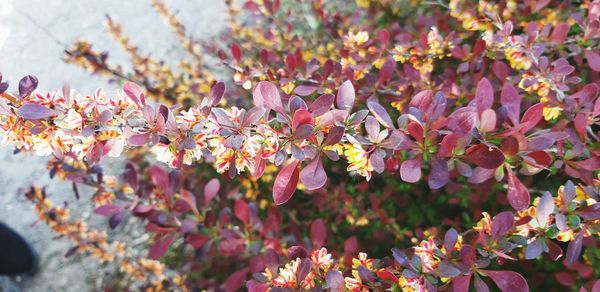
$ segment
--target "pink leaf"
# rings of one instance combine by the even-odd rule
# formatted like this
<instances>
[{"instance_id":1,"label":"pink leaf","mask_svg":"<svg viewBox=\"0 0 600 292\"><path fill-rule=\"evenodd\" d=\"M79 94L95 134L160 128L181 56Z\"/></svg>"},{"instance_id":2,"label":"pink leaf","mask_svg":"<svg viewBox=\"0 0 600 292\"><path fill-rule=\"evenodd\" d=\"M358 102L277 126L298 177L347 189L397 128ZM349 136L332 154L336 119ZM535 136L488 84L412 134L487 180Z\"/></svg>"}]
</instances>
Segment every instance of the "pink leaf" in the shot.
<instances>
[{"instance_id":1,"label":"pink leaf","mask_svg":"<svg viewBox=\"0 0 600 292\"><path fill-rule=\"evenodd\" d=\"M223 82L216 82L212 87L208 97L208 101L210 106L216 106L220 101L224 94L225 90L225 86Z\"/></svg>"},{"instance_id":2,"label":"pink leaf","mask_svg":"<svg viewBox=\"0 0 600 292\"><path fill-rule=\"evenodd\" d=\"M491 132L495 129L496 123L496 113L491 109L486 109L481 113L480 120L480 131L483 133Z\"/></svg>"},{"instance_id":3,"label":"pink leaf","mask_svg":"<svg viewBox=\"0 0 600 292\"><path fill-rule=\"evenodd\" d=\"M314 159L303 168L300 174L300 179L301 177L302 182L307 190L313 190L318 189L324 186L327 180L327 175L324 169L322 161L320 156L318 156Z\"/></svg>"},{"instance_id":4,"label":"pink leaf","mask_svg":"<svg viewBox=\"0 0 600 292\"><path fill-rule=\"evenodd\" d=\"M525 279L519 274L515 272L511 271L500 271L480 270L483 272L493 280L498 287L503 292L528 292L529 288L527 283Z\"/></svg>"},{"instance_id":5,"label":"pink leaf","mask_svg":"<svg viewBox=\"0 0 600 292\"><path fill-rule=\"evenodd\" d=\"M530 201L530 194L526 187L523 184L514 174L511 170L508 170L508 192L507 197L510 204L513 208L519 211L526 209L529 205Z\"/></svg>"},{"instance_id":6,"label":"pink leaf","mask_svg":"<svg viewBox=\"0 0 600 292\"><path fill-rule=\"evenodd\" d=\"M131 146L143 146L147 143L150 136L150 133L141 133L139 134L135 134L129 137L127 143Z\"/></svg>"},{"instance_id":7,"label":"pink leaf","mask_svg":"<svg viewBox=\"0 0 600 292\"><path fill-rule=\"evenodd\" d=\"M295 160L283 168L278 174L275 180L273 187L273 196L274 202L278 205L284 204L286 202L291 198L295 191L298 183L299 177L299 160Z\"/></svg>"},{"instance_id":8,"label":"pink leaf","mask_svg":"<svg viewBox=\"0 0 600 292\"><path fill-rule=\"evenodd\" d=\"M550 193L549 192L545 192L539 201L536 212L536 218L540 227L544 227L548 224L549 218L549 216L553 213L554 209L554 199Z\"/></svg>"},{"instance_id":9,"label":"pink leaf","mask_svg":"<svg viewBox=\"0 0 600 292\"><path fill-rule=\"evenodd\" d=\"M279 112L283 111L282 101L278 90L276 86L272 83L265 81L260 81L256 86L253 92L253 98L255 106L261 106L269 108Z\"/></svg>"},{"instance_id":10,"label":"pink leaf","mask_svg":"<svg viewBox=\"0 0 600 292\"><path fill-rule=\"evenodd\" d=\"M355 99L355 90L350 80L345 80L347 81L343 82L341 86L339 87L336 99L336 104L338 109L346 110L347 109L351 109L353 106Z\"/></svg>"},{"instance_id":11,"label":"pink leaf","mask_svg":"<svg viewBox=\"0 0 600 292\"><path fill-rule=\"evenodd\" d=\"M325 277L328 288L332 291L339 292L344 291L344 278L341 272L332 269L327 272Z\"/></svg>"},{"instance_id":12,"label":"pink leaf","mask_svg":"<svg viewBox=\"0 0 600 292\"><path fill-rule=\"evenodd\" d=\"M205 185L204 190L204 204L205 206L209 204L212 199L216 196L220 188L220 183L218 179L217 178L213 178Z\"/></svg>"},{"instance_id":13,"label":"pink leaf","mask_svg":"<svg viewBox=\"0 0 600 292\"><path fill-rule=\"evenodd\" d=\"M296 111L293 116L292 121L292 130L296 131L298 127L298 126L307 124L313 126L314 126L314 119L307 109L302 108L297 110Z\"/></svg>"},{"instance_id":14,"label":"pink leaf","mask_svg":"<svg viewBox=\"0 0 600 292\"><path fill-rule=\"evenodd\" d=\"M519 122L520 109L521 97L518 92L517 89L508 83L505 83L502 89L501 94L501 103L507 110L507 114L513 125L517 125Z\"/></svg>"},{"instance_id":15,"label":"pink leaf","mask_svg":"<svg viewBox=\"0 0 600 292\"><path fill-rule=\"evenodd\" d=\"M420 157L415 159L407 160L403 162L400 168L400 173L402 180L406 182L413 183L418 182L421 177L421 161Z\"/></svg>"},{"instance_id":16,"label":"pink leaf","mask_svg":"<svg viewBox=\"0 0 600 292\"><path fill-rule=\"evenodd\" d=\"M314 247L314 249L317 249L323 246L326 240L327 236L327 229L325 223L322 219L316 219L311 223L310 230L310 237Z\"/></svg>"},{"instance_id":17,"label":"pink leaf","mask_svg":"<svg viewBox=\"0 0 600 292\"><path fill-rule=\"evenodd\" d=\"M489 109L492 107L494 100L494 95L493 97L494 92L493 88L490 82L487 78L482 78L477 85L475 97L477 111L480 116L485 109Z\"/></svg>"},{"instance_id":18,"label":"pink leaf","mask_svg":"<svg viewBox=\"0 0 600 292\"><path fill-rule=\"evenodd\" d=\"M141 107L146 104L143 96L143 92L142 88L138 85L132 82L126 82L123 86L123 90L127 96L133 100L137 105Z\"/></svg>"},{"instance_id":19,"label":"pink leaf","mask_svg":"<svg viewBox=\"0 0 600 292\"><path fill-rule=\"evenodd\" d=\"M17 111L17 115L25 119L32 120L36 120L43 119L54 116L58 115L57 111L51 109L38 104L28 103L21 106Z\"/></svg>"},{"instance_id":20,"label":"pink leaf","mask_svg":"<svg viewBox=\"0 0 600 292\"><path fill-rule=\"evenodd\" d=\"M585 55L587 59L589 65L591 69L597 72L600 72L600 54L599 54L592 50L584 50Z\"/></svg>"}]
</instances>

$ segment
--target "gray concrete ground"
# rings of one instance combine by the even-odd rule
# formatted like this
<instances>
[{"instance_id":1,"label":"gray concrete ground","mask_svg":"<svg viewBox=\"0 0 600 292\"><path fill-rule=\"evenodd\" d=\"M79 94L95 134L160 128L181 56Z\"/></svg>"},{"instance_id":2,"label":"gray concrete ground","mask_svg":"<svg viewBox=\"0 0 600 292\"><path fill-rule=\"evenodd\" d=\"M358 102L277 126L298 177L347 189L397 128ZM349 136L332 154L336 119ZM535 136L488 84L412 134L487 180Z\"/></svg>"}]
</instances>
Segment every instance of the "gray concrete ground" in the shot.
<instances>
[{"instance_id":1,"label":"gray concrete ground","mask_svg":"<svg viewBox=\"0 0 600 292\"><path fill-rule=\"evenodd\" d=\"M97 49L110 51L112 60L124 62L127 58L106 32L102 22L106 13L122 22L125 30L135 44L139 45L144 52L175 61L183 55L183 49L178 46L174 36L146 0L125 1L121 0L0 0L0 68L5 80L11 80L11 89L16 89L19 80L23 75L31 74L39 77L39 89L61 88L64 82L68 82L74 90L91 93L97 87L104 87L110 95L118 89L101 77L93 77L79 68L63 63L61 59L64 46L81 37L91 41ZM33 182L39 185L49 185L49 192L57 203L68 201L73 210L105 229L105 222L92 214L85 195L80 203L76 201L69 185L50 180L45 169L47 159L25 154L13 155L11 147L0 147L0 219L24 235L41 254L41 270L35 277L0 277L0 291L97 291L107 267L100 267L93 259L77 256L64 259L64 254L70 246L65 240L53 240L53 235L43 223L36 223L36 217L30 205L17 190L26 187ZM207 39L213 36L225 25L225 7L222 0L166 0L167 4L176 11L189 30L198 37ZM129 242L142 236L139 228L129 227L110 234ZM109 168L120 161L105 161Z\"/></svg>"}]
</instances>

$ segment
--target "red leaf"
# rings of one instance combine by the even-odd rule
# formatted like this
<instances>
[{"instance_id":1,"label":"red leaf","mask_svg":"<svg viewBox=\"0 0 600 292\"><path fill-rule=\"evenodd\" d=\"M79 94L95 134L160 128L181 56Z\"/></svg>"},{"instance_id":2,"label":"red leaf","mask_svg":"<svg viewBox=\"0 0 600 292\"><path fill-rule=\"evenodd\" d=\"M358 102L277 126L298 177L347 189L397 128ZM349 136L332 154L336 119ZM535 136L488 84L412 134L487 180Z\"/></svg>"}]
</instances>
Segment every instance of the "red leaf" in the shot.
<instances>
[{"instance_id":1,"label":"red leaf","mask_svg":"<svg viewBox=\"0 0 600 292\"><path fill-rule=\"evenodd\" d=\"M225 84L222 82L216 82L212 87L208 97L208 101L210 106L216 106L220 101L225 91Z\"/></svg>"},{"instance_id":2,"label":"red leaf","mask_svg":"<svg viewBox=\"0 0 600 292\"><path fill-rule=\"evenodd\" d=\"M43 106L38 104L28 103L21 106L17 111L17 115L25 119L32 120L36 120L43 119L54 116L58 115L58 112L52 109Z\"/></svg>"},{"instance_id":3,"label":"red leaf","mask_svg":"<svg viewBox=\"0 0 600 292\"><path fill-rule=\"evenodd\" d=\"M292 130L296 131L298 127L298 126L307 124L310 125L314 126L314 119L307 109L301 108L294 113L292 120Z\"/></svg>"},{"instance_id":4,"label":"red leaf","mask_svg":"<svg viewBox=\"0 0 600 292\"><path fill-rule=\"evenodd\" d=\"M600 54L596 53L595 51L589 50L584 50L585 55L587 59L589 65L591 69L597 72L600 72Z\"/></svg>"},{"instance_id":5,"label":"red leaf","mask_svg":"<svg viewBox=\"0 0 600 292\"><path fill-rule=\"evenodd\" d=\"M493 280L501 291L506 292L528 292L529 288L526 280L519 274L515 272L511 271L500 271L480 270L483 272Z\"/></svg>"},{"instance_id":6,"label":"red leaf","mask_svg":"<svg viewBox=\"0 0 600 292\"><path fill-rule=\"evenodd\" d=\"M243 285L246 279L246 277L251 268L247 267L235 272L228 277L224 284L224 290L227 292L233 292L239 290Z\"/></svg>"},{"instance_id":7,"label":"red leaf","mask_svg":"<svg viewBox=\"0 0 600 292\"><path fill-rule=\"evenodd\" d=\"M321 219L316 219L311 223L310 230L310 237L314 247L314 249L318 249L323 246L326 240L327 236L327 228L324 221Z\"/></svg>"},{"instance_id":8,"label":"red leaf","mask_svg":"<svg viewBox=\"0 0 600 292\"><path fill-rule=\"evenodd\" d=\"M174 235L170 235L157 241L150 247L148 255L148 258L153 259L157 259L163 256L167 251L172 242L174 241L175 237Z\"/></svg>"},{"instance_id":9,"label":"red leaf","mask_svg":"<svg viewBox=\"0 0 600 292\"><path fill-rule=\"evenodd\" d=\"M192 233L185 236L185 242L191 245L193 248L198 249L202 247L210 238L208 236L200 234L194 233Z\"/></svg>"},{"instance_id":10,"label":"red leaf","mask_svg":"<svg viewBox=\"0 0 600 292\"><path fill-rule=\"evenodd\" d=\"M314 159L303 168L300 175L302 182L307 190L313 190L318 189L324 186L327 180L327 175L324 169L322 161L320 156L318 156Z\"/></svg>"},{"instance_id":11,"label":"red leaf","mask_svg":"<svg viewBox=\"0 0 600 292\"><path fill-rule=\"evenodd\" d=\"M239 63L241 59L241 51L239 46L237 43L233 43L231 46L231 52L234 59Z\"/></svg>"},{"instance_id":12,"label":"red leaf","mask_svg":"<svg viewBox=\"0 0 600 292\"><path fill-rule=\"evenodd\" d=\"M240 219L244 224L248 224L250 220L250 216L248 204L245 200L241 199L237 199L235 202L234 209L234 213L238 219Z\"/></svg>"},{"instance_id":13,"label":"red leaf","mask_svg":"<svg viewBox=\"0 0 600 292\"><path fill-rule=\"evenodd\" d=\"M273 196L274 202L278 205L284 204L286 202L291 198L295 191L298 183L299 175L299 165L300 161L296 160L289 164L280 171L277 176L274 183L273 188Z\"/></svg>"},{"instance_id":14,"label":"red leaf","mask_svg":"<svg viewBox=\"0 0 600 292\"><path fill-rule=\"evenodd\" d=\"M418 156L418 158L404 161L401 166L400 169L400 173L402 180L406 182L413 183L418 182L421 177L421 160Z\"/></svg>"},{"instance_id":15,"label":"red leaf","mask_svg":"<svg viewBox=\"0 0 600 292\"><path fill-rule=\"evenodd\" d=\"M340 109L351 109L353 106L355 99L355 90L353 86L351 81L347 80L348 81L343 82L341 86L339 87L336 100L336 104L339 110Z\"/></svg>"},{"instance_id":16,"label":"red leaf","mask_svg":"<svg viewBox=\"0 0 600 292\"><path fill-rule=\"evenodd\" d=\"M478 83L476 90L475 98L477 111L479 116L485 109L489 109L492 107L494 100L494 95L493 97L494 92L493 88L490 82L487 78L482 78Z\"/></svg>"},{"instance_id":17,"label":"red leaf","mask_svg":"<svg viewBox=\"0 0 600 292\"><path fill-rule=\"evenodd\" d=\"M508 192L507 197L510 204L513 208L519 211L526 209L529 205L530 201L530 193L520 180L516 177L512 171L507 168L508 176Z\"/></svg>"},{"instance_id":18,"label":"red leaf","mask_svg":"<svg viewBox=\"0 0 600 292\"><path fill-rule=\"evenodd\" d=\"M483 168L490 169L496 169L504 163L505 159L504 155L499 149L495 148L491 148L487 146L482 144L478 144L471 147L467 149L466 154L469 161L474 164Z\"/></svg>"}]
</instances>

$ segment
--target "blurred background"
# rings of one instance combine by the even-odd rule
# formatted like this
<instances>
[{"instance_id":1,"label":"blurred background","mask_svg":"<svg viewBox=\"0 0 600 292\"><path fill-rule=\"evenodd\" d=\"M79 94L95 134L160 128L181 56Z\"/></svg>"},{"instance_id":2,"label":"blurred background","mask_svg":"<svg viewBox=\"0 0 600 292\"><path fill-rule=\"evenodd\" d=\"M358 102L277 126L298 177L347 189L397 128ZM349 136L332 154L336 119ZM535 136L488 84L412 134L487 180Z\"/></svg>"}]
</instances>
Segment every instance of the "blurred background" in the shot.
<instances>
[{"instance_id":1,"label":"blurred background","mask_svg":"<svg viewBox=\"0 0 600 292\"><path fill-rule=\"evenodd\" d=\"M64 83L69 83L74 90L90 94L98 87L103 87L110 96L120 88L115 84L108 84L107 79L99 76L90 76L88 72L63 62L64 48L79 38L84 38L95 45L96 50L111 51L110 60L120 64L128 58L109 35L102 23L106 14L121 22L125 31L130 37L132 42L140 46L143 53L169 60L177 60L185 51L177 43L174 35L151 6L149 0L124 1L120 0L98 0L92 1L70 0L53 1L41 0L0 0L0 71L3 75L3 80L9 80L14 90L20 78L30 74L39 78L39 90L50 90L62 87ZM30 204L19 190L34 183L40 186L48 186L48 192L56 203L68 201L71 207L94 224L105 225L105 221L91 214L91 204L85 204L86 196L81 196L82 203L78 205L70 185L56 180L51 183L46 170L46 158L29 155L13 155L13 148L3 145L0 149L0 221L6 223L30 241L41 257L40 271L35 276L11 277L0 277L0 291L90 291L100 289L102 273L111 273L110 267L101 267L96 260L79 256L65 257L65 253L70 247L66 240L56 239L43 222L36 222L37 217ZM225 6L222 0L165 0L166 4L179 16L188 30L198 38L209 40L225 27ZM139 228L122 224L112 235L130 244L144 244L145 239ZM110 168L111 164L119 164L119 161L107 159L105 163Z\"/></svg>"}]
</instances>

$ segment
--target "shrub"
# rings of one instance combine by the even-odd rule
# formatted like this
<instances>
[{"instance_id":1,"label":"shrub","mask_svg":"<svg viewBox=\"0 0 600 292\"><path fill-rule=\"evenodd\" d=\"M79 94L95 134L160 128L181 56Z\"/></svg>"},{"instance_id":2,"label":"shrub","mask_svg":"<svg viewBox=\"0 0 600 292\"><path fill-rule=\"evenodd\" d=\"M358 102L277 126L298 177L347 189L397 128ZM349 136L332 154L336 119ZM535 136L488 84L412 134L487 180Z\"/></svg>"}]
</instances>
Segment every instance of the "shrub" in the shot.
<instances>
[{"instance_id":1,"label":"shrub","mask_svg":"<svg viewBox=\"0 0 600 292\"><path fill-rule=\"evenodd\" d=\"M218 44L202 44L189 35L174 15L159 0L152 3L175 30L189 54L179 73L140 53L111 18L108 28L132 55L132 72L110 67L105 54L93 51L90 44L82 40L67 51L67 60L124 82L123 92L109 98L99 91L92 95L74 95L69 89L44 93L36 91L37 79L29 75L19 82L18 93L10 94L2 82L1 123L4 141L40 155L51 155L50 175L81 185L93 187L92 203L113 229L130 215L140 219L153 240L146 258L131 258L125 244L111 241L103 232L88 230L83 222L69 218L68 209L53 206L42 188L33 186L26 194L43 220L55 231L73 241L75 251L120 264L125 286L160 289L223 289L231 292L244 286L251 291L294 289L441 291L486 291L492 283L502 291L524 291L564 286L598 290L598 224L600 219L599 74L600 1L586 1L576 5L558 1L493 2L481 1L420 2L372 1L266 1L246 1L239 12L229 1L230 29ZM120 178L105 176L100 163L106 156L130 158ZM204 63L202 51L218 56L229 71ZM214 82L219 73L234 82Z\"/></svg>"}]
</instances>

